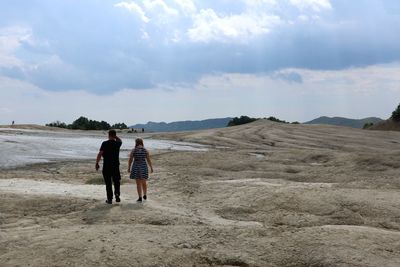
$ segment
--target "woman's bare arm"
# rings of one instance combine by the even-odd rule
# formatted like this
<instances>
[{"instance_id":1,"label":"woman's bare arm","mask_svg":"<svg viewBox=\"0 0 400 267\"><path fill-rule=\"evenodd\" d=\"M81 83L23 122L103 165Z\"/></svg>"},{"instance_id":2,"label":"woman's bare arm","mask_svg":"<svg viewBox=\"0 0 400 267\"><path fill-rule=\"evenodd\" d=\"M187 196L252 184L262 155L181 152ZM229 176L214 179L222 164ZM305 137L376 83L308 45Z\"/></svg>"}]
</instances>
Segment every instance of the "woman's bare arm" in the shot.
<instances>
[{"instance_id":1,"label":"woman's bare arm","mask_svg":"<svg viewBox=\"0 0 400 267\"><path fill-rule=\"evenodd\" d=\"M130 156L128 162L128 173L130 173L131 169L132 162L134 157L133 154L133 150L130 154Z\"/></svg>"},{"instance_id":2,"label":"woman's bare arm","mask_svg":"<svg viewBox=\"0 0 400 267\"><path fill-rule=\"evenodd\" d=\"M149 164L151 173L153 173L153 169L152 162L151 161L149 152L147 151L146 155L147 163Z\"/></svg>"}]
</instances>

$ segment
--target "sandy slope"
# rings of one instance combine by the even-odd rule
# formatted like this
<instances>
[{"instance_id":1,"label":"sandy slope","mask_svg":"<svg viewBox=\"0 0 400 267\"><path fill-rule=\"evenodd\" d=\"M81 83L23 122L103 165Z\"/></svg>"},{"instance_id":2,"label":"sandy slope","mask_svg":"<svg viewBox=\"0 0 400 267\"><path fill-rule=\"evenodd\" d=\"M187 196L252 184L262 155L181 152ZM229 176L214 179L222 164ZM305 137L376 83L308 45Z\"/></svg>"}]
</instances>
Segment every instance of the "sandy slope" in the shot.
<instances>
[{"instance_id":1,"label":"sandy slope","mask_svg":"<svg viewBox=\"0 0 400 267\"><path fill-rule=\"evenodd\" d=\"M372 126L368 128L368 130L393 131L400 131L400 122L392 120L393 119L387 119L387 120L377 123Z\"/></svg>"},{"instance_id":2,"label":"sandy slope","mask_svg":"<svg viewBox=\"0 0 400 267\"><path fill-rule=\"evenodd\" d=\"M0 229L0 266L148 266L400 266L400 133L369 131L338 127L313 125L285 125L261 120L252 124L225 129L169 134L153 134L152 137L203 143L210 146L209 152L159 152L154 157L155 172L150 182L149 201L143 205L136 204L134 186L125 174L122 204L110 206L103 204L104 188L100 185L86 185L86 181L98 179L99 173L93 172L93 161L42 164L11 170L0 170ZM120 169L127 169L125 161Z\"/></svg>"}]
</instances>

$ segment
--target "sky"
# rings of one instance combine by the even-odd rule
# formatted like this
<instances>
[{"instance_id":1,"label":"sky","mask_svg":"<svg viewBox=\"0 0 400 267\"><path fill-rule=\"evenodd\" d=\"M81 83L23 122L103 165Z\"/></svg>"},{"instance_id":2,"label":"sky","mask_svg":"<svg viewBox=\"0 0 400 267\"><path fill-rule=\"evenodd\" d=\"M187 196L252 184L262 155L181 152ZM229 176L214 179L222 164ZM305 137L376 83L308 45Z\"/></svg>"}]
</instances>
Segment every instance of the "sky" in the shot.
<instances>
[{"instance_id":1,"label":"sky","mask_svg":"<svg viewBox=\"0 0 400 267\"><path fill-rule=\"evenodd\" d=\"M400 101L400 1L396 0L142 0L14 0L0 2L0 124L21 123L43 124L59 120L69 123L81 116L112 123L124 122L129 125L151 121L195 120L239 116L266 117L273 116L289 121L307 121L323 115L362 118L372 116L388 118Z\"/></svg>"}]
</instances>

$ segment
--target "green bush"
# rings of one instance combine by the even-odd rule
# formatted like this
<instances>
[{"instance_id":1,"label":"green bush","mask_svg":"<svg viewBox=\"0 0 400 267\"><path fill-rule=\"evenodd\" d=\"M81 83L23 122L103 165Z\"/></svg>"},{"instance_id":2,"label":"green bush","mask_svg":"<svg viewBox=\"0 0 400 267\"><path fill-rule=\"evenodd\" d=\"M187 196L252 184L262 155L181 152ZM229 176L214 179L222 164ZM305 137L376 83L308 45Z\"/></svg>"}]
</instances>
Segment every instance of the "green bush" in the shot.
<instances>
[{"instance_id":1,"label":"green bush","mask_svg":"<svg viewBox=\"0 0 400 267\"><path fill-rule=\"evenodd\" d=\"M87 130L87 129L89 125L89 120L85 117L81 116L81 117L74 121L71 126L72 129L78 129Z\"/></svg>"},{"instance_id":2,"label":"green bush","mask_svg":"<svg viewBox=\"0 0 400 267\"><path fill-rule=\"evenodd\" d=\"M85 183L88 184L96 185L100 185L104 184L104 178L99 175L98 176L90 177L87 179Z\"/></svg>"},{"instance_id":3,"label":"green bush","mask_svg":"<svg viewBox=\"0 0 400 267\"><path fill-rule=\"evenodd\" d=\"M117 123L113 125L110 127L113 129L128 129L127 125L124 123Z\"/></svg>"},{"instance_id":4,"label":"green bush","mask_svg":"<svg viewBox=\"0 0 400 267\"><path fill-rule=\"evenodd\" d=\"M228 122L228 127L240 125L256 121L257 120L259 120L255 118L251 118L247 116L242 116L239 118L240 117L236 117L232 119Z\"/></svg>"},{"instance_id":5,"label":"green bush","mask_svg":"<svg viewBox=\"0 0 400 267\"><path fill-rule=\"evenodd\" d=\"M370 122L368 122L364 124L363 129L367 129L374 125L374 123Z\"/></svg>"},{"instance_id":6,"label":"green bush","mask_svg":"<svg viewBox=\"0 0 400 267\"><path fill-rule=\"evenodd\" d=\"M53 123L46 124L46 126L51 127L65 128L69 127L63 122L57 121L55 122L51 122Z\"/></svg>"},{"instance_id":7,"label":"green bush","mask_svg":"<svg viewBox=\"0 0 400 267\"><path fill-rule=\"evenodd\" d=\"M111 125L104 121L102 121L101 122L94 120L90 120L87 118L82 116L73 122L71 126L72 129L89 130L107 130L111 129Z\"/></svg>"},{"instance_id":8,"label":"green bush","mask_svg":"<svg viewBox=\"0 0 400 267\"><path fill-rule=\"evenodd\" d=\"M281 120L272 116L268 118L268 120L280 123L289 123L283 120Z\"/></svg>"}]
</instances>

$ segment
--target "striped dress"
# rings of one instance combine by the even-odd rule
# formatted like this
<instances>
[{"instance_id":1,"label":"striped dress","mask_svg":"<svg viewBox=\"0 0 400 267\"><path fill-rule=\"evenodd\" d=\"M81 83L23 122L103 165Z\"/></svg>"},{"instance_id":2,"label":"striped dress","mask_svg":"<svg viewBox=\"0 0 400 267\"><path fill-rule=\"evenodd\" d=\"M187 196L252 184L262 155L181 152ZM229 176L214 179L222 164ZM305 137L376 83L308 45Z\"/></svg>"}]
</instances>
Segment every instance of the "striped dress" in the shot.
<instances>
[{"instance_id":1,"label":"striped dress","mask_svg":"<svg viewBox=\"0 0 400 267\"><path fill-rule=\"evenodd\" d=\"M148 179L148 170L146 158L147 154L147 150L143 147L139 146L139 147L134 148L131 153L132 156L133 154L134 160L132 167L130 177L132 179Z\"/></svg>"}]
</instances>

